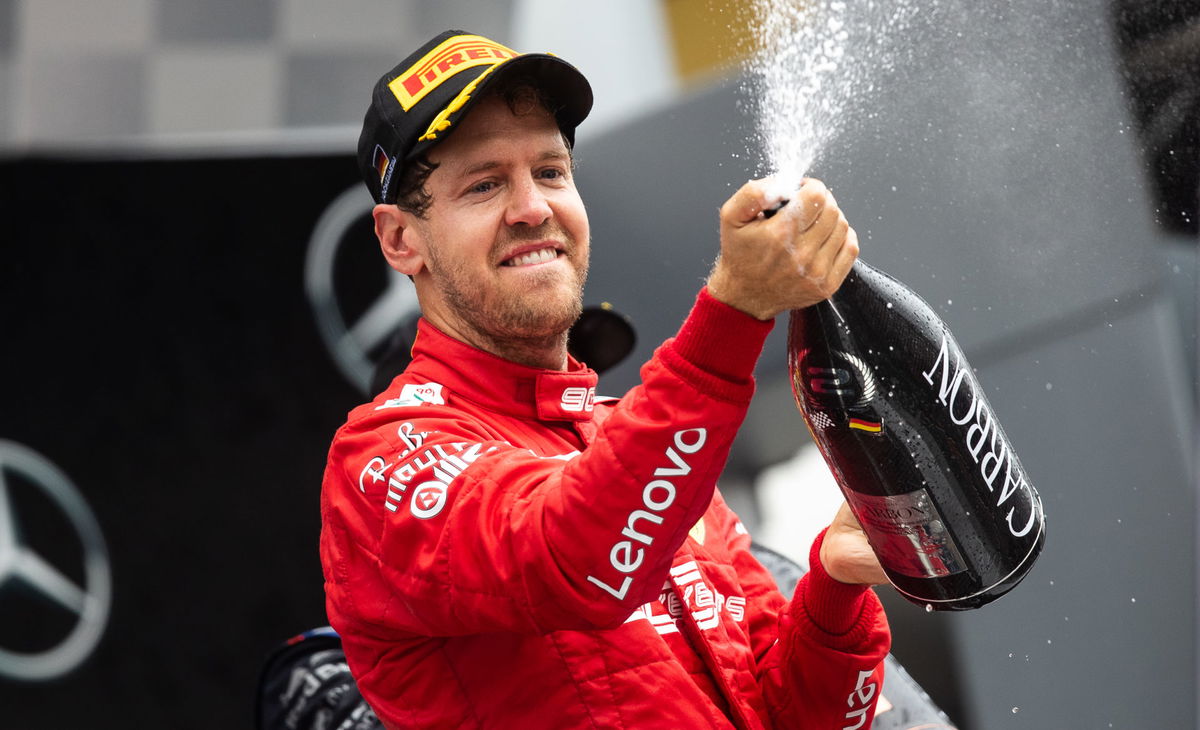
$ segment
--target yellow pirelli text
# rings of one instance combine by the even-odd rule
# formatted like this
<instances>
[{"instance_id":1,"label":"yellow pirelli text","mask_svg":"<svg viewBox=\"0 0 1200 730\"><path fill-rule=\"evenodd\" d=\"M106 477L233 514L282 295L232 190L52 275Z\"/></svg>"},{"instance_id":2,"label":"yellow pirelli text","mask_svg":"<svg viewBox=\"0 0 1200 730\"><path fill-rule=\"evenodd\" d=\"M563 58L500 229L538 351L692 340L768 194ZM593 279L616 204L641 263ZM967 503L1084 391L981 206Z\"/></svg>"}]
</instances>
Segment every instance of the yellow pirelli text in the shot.
<instances>
[{"instance_id":1,"label":"yellow pirelli text","mask_svg":"<svg viewBox=\"0 0 1200 730\"><path fill-rule=\"evenodd\" d=\"M392 81L388 86L406 112L428 94L449 78L468 68L494 64L520 55L511 49L482 37L474 35L460 35L448 39L433 49Z\"/></svg>"}]
</instances>

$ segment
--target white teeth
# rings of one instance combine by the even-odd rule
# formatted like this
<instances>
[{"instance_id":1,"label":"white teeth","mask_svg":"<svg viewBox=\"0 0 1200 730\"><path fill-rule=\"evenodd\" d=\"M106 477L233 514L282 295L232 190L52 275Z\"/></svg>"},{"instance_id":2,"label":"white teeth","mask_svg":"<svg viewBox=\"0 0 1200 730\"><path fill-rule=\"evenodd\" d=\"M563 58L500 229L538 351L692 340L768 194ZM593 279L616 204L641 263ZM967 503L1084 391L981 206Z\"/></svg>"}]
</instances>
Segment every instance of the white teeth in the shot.
<instances>
[{"instance_id":1,"label":"white teeth","mask_svg":"<svg viewBox=\"0 0 1200 730\"><path fill-rule=\"evenodd\" d=\"M505 263L509 266L519 266L544 263L556 259L557 253L553 248L546 248L524 254L513 258Z\"/></svg>"}]
</instances>

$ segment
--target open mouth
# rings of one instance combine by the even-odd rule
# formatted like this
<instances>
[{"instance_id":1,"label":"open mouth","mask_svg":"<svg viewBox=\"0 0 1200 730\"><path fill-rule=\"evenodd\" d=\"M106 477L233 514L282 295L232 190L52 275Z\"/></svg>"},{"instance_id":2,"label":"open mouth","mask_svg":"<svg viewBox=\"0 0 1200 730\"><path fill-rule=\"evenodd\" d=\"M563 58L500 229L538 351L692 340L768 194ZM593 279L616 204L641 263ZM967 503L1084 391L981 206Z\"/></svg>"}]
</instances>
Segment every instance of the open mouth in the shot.
<instances>
[{"instance_id":1,"label":"open mouth","mask_svg":"<svg viewBox=\"0 0 1200 730\"><path fill-rule=\"evenodd\" d=\"M554 260L558 255L558 251L552 247L546 247L518 254L502 262L503 266L515 267L540 264Z\"/></svg>"}]
</instances>

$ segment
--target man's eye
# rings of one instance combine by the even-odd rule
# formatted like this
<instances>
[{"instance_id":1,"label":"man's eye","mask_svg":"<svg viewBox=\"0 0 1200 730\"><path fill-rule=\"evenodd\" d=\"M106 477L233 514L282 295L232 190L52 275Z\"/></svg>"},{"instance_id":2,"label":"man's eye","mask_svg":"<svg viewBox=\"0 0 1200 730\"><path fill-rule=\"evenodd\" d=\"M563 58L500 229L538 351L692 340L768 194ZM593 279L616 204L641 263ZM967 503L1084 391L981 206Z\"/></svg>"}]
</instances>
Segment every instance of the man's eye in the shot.
<instances>
[{"instance_id":1,"label":"man's eye","mask_svg":"<svg viewBox=\"0 0 1200 730\"><path fill-rule=\"evenodd\" d=\"M549 179L551 180L561 178L565 176L565 172L563 170L556 168L546 168L539 172L539 176L543 179Z\"/></svg>"},{"instance_id":2,"label":"man's eye","mask_svg":"<svg viewBox=\"0 0 1200 730\"><path fill-rule=\"evenodd\" d=\"M484 181L474 185L469 188L469 192L481 194L489 192L495 187L495 183L491 181Z\"/></svg>"}]
</instances>

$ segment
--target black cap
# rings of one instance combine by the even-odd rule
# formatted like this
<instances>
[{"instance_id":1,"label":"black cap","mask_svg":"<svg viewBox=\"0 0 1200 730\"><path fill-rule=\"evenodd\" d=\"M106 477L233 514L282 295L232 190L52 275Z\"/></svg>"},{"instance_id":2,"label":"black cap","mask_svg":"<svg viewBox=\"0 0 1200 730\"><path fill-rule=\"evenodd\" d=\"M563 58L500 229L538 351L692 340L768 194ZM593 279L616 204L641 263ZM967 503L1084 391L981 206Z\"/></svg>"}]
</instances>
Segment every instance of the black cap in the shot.
<instances>
[{"instance_id":1,"label":"black cap","mask_svg":"<svg viewBox=\"0 0 1200 730\"><path fill-rule=\"evenodd\" d=\"M592 106L592 91L585 77L574 66L553 55L540 53L520 54L492 40L460 30L443 31L414 52L376 82L358 144L358 163L363 179L376 202L394 203L403 168L453 131L455 123L465 115L486 85L519 70L526 73L550 101L558 124L569 143L573 145L575 127L586 117Z\"/></svg>"}]
</instances>

